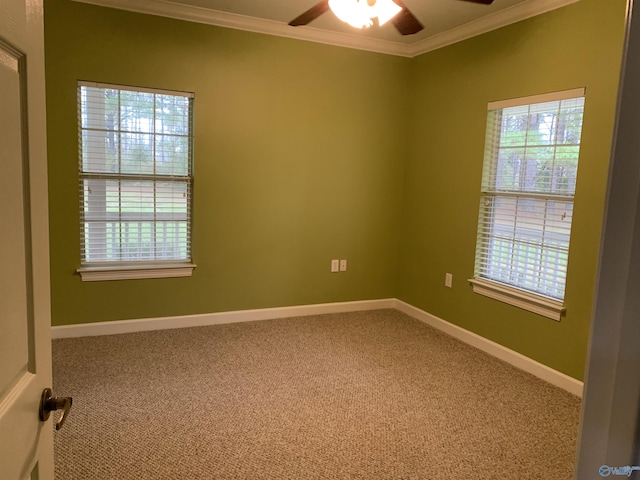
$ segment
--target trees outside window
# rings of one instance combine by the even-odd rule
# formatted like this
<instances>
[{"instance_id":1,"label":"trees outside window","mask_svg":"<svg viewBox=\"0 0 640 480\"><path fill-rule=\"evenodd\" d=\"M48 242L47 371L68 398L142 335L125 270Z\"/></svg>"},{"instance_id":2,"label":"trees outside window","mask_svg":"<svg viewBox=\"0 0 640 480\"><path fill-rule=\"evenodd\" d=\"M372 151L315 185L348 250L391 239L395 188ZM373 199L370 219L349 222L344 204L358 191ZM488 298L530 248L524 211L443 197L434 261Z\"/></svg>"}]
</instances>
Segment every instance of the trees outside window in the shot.
<instances>
[{"instance_id":1,"label":"trees outside window","mask_svg":"<svg viewBox=\"0 0 640 480\"><path fill-rule=\"evenodd\" d=\"M564 298L575 188L577 175L584 104L584 96L572 91L489 104L476 259L475 277L562 302Z\"/></svg>"},{"instance_id":2,"label":"trees outside window","mask_svg":"<svg viewBox=\"0 0 640 480\"><path fill-rule=\"evenodd\" d=\"M81 241L81 262L84 266L111 264L190 262L191 256L192 127L193 109L193 95L178 93L81 82L78 88L80 161Z\"/></svg>"}]
</instances>

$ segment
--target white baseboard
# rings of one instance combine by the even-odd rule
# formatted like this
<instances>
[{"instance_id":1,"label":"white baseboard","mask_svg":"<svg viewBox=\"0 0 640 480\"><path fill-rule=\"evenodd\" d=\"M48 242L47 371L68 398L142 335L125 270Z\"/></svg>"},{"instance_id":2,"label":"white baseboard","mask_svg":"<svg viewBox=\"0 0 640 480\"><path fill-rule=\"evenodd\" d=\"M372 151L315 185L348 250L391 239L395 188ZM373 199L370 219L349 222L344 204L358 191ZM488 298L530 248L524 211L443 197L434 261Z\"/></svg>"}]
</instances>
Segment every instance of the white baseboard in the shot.
<instances>
[{"instance_id":1,"label":"white baseboard","mask_svg":"<svg viewBox=\"0 0 640 480\"><path fill-rule=\"evenodd\" d=\"M437 317L402 301L396 299L395 304L396 309L445 333L485 352L537 377L569 392L577 396L582 397L584 383L506 347Z\"/></svg>"},{"instance_id":2,"label":"white baseboard","mask_svg":"<svg viewBox=\"0 0 640 480\"><path fill-rule=\"evenodd\" d=\"M51 327L51 339L118 334L145 331L203 326L323 314L394 308L445 333L573 394L582 397L583 382L555 370L517 352L430 314L401 300L391 298L387 299L319 304L236 311L194 315L101 322Z\"/></svg>"},{"instance_id":3,"label":"white baseboard","mask_svg":"<svg viewBox=\"0 0 640 480\"><path fill-rule=\"evenodd\" d=\"M391 308L395 308L395 299L379 299L381 300L358 301L258 309L180 316L88 323L73 325L53 326L51 330L52 339L118 334L145 331L203 326L303 316Z\"/></svg>"}]
</instances>

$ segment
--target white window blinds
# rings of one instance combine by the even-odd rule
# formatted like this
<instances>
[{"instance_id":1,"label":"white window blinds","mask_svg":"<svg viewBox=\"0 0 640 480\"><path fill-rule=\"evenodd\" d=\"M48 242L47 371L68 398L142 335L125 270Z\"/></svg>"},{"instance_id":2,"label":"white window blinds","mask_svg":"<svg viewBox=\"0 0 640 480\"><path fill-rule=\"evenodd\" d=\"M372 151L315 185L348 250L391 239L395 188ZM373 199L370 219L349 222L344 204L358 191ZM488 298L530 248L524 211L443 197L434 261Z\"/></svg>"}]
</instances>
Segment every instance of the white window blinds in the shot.
<instances>
[{"instance_id":1,"label":"white window blinds","mask_svg":"<svg viewBox=\"0 0 640 480\"><path fill-rule=\"evenodd\" d=\"M143 263L188 262L191 257L192 120L193 95L178 93L82 82L78 85L78 102L81 220L81 261L83 265L139 262Z\"/></svg>"},{"instance_id":2,"label":"white window blinds","mask_svg":"<svg viewBox=\"0 0 640 480\"><path fill-rule=\"evenodd\" d=\"M531 97L508 103L490 104L489 108L476 257L476 278L482 278L546 297L558 300L564 299L569 246L584 104L584 90L555 93L550 97Z\"/></svg>"}]
</instances>

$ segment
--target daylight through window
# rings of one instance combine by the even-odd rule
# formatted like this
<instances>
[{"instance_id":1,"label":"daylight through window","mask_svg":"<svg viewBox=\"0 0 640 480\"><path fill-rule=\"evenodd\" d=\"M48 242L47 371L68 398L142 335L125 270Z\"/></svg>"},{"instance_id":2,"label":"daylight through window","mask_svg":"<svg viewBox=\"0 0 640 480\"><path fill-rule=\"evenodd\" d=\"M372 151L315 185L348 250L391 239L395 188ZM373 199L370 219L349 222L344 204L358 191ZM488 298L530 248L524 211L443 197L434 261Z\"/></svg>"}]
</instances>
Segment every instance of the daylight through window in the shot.
<instances>
[{"instance_id":1,"label":"daylight through window","mask_svg":"<svg viewBox=\"0 0 640 480\"><path fill-rule=\"evenodd\" d=\"M584 105L584 90L572 91L491 104L489 106L476 257L475 278L484 279L558 301L564 300L569 247Z\"/></svg>"},{"instance_id":2,"label":"daylight through window","mask_svg":"<svg viewBox=\"0 0 640 480\"><path fill-rule=\"evenodd\" d=\"M157 264L190 261L192 162L192 111L193 95L82 82L78 87L81 222L81 262L86 266L105 264Z\"/></svg>"}]
</instances>

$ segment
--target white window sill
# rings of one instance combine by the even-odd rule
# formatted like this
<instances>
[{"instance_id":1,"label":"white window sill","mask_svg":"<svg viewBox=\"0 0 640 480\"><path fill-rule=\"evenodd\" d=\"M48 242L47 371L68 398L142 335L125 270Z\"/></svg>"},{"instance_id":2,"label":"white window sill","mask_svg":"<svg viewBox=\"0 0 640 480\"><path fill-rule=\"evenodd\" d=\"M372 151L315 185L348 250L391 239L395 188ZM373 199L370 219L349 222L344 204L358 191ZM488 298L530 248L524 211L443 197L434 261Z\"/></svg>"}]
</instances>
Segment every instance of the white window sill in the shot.
<instances>
[{"instance_id":1,"label":"white window sill","mask_svg":"<svg viewBox=\"0 0 640 480\"><path fill-rule=\"evenodd\" d=\"M518 307L554 320L559 321L566 310L562 302L526 292L494 282L485 279L475 278L468 281L472 284L473 292Z\"/></svg>"},{"instance_id":2,"label":"white window sill","mask_svg":"<svg viewBox=\"0 0 640 480\"><path fill-rule=\"evenodd\" d=\"M81 267L75 271L80 274L82 282L91 281L100 281L121 280L138 279L161 278L186 277L191 276L196 265L192 264L175 264L159 265L147 264L145 265L90 266Z\"/></svg>"}]
</instances>

